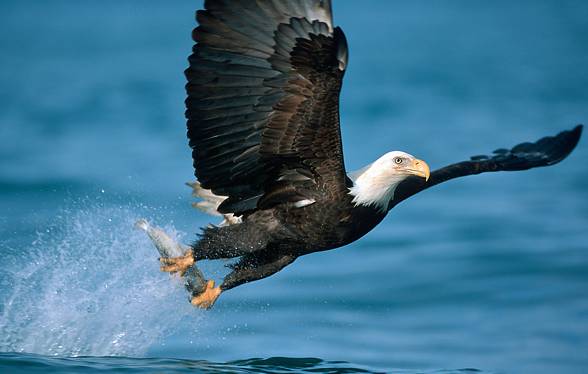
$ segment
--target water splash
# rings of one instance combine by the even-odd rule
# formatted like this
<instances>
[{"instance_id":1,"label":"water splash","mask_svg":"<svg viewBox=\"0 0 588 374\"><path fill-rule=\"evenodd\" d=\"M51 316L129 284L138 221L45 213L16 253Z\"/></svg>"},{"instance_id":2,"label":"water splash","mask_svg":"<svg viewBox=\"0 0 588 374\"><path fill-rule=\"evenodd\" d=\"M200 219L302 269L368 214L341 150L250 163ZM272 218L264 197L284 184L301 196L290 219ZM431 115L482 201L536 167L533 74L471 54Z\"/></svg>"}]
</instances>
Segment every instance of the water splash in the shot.
<instances>
[{"instance_id":1,"label":"water splash","mask_svg":"<svg viewBox=\"0 0 588 374\"><path fill-rule=\"evenodd\" d=\"M133 229L133 224L140 215L128 209L96 208L62 215L54 226L39 234L33 245L2 265L3 285L0 295L0 352L24 352L48 355L71 356L108 356L112 355L143 356L150 347L164 337L174 333L184 318L200 318L187 301L187 295L180 280L170 280L169 276L160 273L156 250L143 233ZM165 227L171 235L180 236L171 227Z\"/></svg>"}]
</instances>

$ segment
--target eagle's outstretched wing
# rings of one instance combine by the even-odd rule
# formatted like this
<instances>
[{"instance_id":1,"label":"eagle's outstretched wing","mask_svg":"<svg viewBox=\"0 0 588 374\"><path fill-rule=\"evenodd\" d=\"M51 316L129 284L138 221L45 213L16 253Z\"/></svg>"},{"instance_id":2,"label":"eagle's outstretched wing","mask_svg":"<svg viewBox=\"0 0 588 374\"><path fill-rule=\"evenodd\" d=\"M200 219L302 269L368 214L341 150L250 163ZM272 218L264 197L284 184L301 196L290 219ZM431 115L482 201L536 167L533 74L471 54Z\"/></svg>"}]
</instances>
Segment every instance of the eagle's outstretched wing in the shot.
<instances>
[{"instance_id":1,"label":"eagle's outstretched wing","mask_svg":"<svg viewBox=\"0 0 588 374\"><path fill-rule=\"evenodd\" d=\"M553 165L565 159L577 145L581 136L583 125L578 125L574 129L561 132L555 136L545 137L533 143L524 143L517 145L511 149L498 149L490 156L474 156L470 160L452 164L432 172L428 181L424 181L420 178L410 177L399 185L389 206L389 210L403 200L425 189L455 178L487 172L508 171L519 171L533 168Z\"/></svg>"},{"instance_id":2,"label":"eagle's outstretched wing","mask_svg":"<svg viewBox=\"0 0 588 374\"><path fill-rule=\"evenodd\" d=\"M188 97L186 101L188 134L193 154L195 173L203 188L211 190L216 195L229 197L219 206L219 212L240 215L276 201L294 203L306 200L305 191L324 189L327 185L333 190L344 191L346 180L339 124L339 95L348 55L345 37L340 29L333 26L330 0L264 0L206 0L205 10L197 11L198 26L193 33L193 38L197 42L189 59L190 66L186 71Z\"/></svg>"}]
</instances>

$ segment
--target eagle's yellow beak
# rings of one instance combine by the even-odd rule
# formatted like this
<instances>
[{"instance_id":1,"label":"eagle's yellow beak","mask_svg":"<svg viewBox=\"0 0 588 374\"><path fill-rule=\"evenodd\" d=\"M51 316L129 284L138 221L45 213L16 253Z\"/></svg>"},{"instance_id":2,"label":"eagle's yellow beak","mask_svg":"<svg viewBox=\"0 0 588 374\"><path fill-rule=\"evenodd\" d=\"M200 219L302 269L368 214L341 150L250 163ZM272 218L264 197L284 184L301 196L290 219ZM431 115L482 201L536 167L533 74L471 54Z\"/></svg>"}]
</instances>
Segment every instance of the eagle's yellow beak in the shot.
<instances>
[{"instance_id":1,"label":"eagle's yellow beak","mask_svg":"<svg viewBox=\"0 0 588 374\"><path fill-rule=\"evenodd\" d=\"M430 169L428 165L425 161L417 159L415 159L412 164L412 168L411 168L415 175L425 178L427 182L430 176Z\"/></svg>"}]
</instances>

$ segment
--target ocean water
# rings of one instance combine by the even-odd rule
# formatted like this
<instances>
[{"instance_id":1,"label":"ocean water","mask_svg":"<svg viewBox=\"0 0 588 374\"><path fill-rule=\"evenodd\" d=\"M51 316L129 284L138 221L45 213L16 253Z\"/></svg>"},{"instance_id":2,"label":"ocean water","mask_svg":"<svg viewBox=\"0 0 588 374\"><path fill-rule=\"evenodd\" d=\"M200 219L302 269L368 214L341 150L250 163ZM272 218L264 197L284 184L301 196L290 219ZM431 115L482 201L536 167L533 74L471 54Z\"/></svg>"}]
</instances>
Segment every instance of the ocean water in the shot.
<instances>
[{"instance_id":1,"label":"ocean water","mask_svg":"<svg viewBox=\"0 0 588 374\"><path fill-rule=\"evenodd\" d=\"M147 238L131 226L136 219L145 217L187 243L212 219L191 208L190 190L183 184L194 179L185 135L183 73L190 48L194 13L202 1L144 2L127 0L31 2L4 0L0 4L0 353L1 373L186 372L579 373L588 371L588 146L584 139L569 158L557 166L524 172L474 176L441 185L400 204L370 235L342 249L306 256L273 277L226 292L210 312L192 309L180 282L158 271L157 253ZM335 1L335 19L349 38L350 61L342 96L342 127L347 167L357 169L389 150L403 150L422 158L435 168L476 155L553 134L588 120L588 2L554 0L492 1ZM223 272L223 262L203 265L206 272L220 278Z\"/></svg>"}]
</instances>

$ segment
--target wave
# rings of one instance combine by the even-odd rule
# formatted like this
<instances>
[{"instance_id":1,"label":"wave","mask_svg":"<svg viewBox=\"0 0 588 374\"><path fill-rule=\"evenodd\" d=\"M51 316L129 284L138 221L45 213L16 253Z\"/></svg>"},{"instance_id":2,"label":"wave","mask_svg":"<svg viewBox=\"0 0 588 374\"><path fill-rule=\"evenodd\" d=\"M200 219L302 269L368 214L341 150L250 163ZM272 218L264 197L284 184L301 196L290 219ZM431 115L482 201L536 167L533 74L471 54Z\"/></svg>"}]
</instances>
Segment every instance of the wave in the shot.
<instances>
[{"instance_id":1,"label":"wave","mask_svg":"<svg viewBox=\"0 0 588 374\"><path fill-rule=\"evenodd\" d=\"M33 355L11 354L0 354L0 368L11 373L27 372L31 369L43 369L50 372L103 373L115 372L142 373L164 372L169 373L327 373L363 373L428 374L478 374L483 372L475 369L441 370L423 370L377 369L341 361L326 361L316 358L301 358L275 357L264 359L255 358L222 363L218 363L201 360L186 360L155 358L138 359L134 358L92 357L66 358L55 358Z\"/></svg>"}]
</instances>

